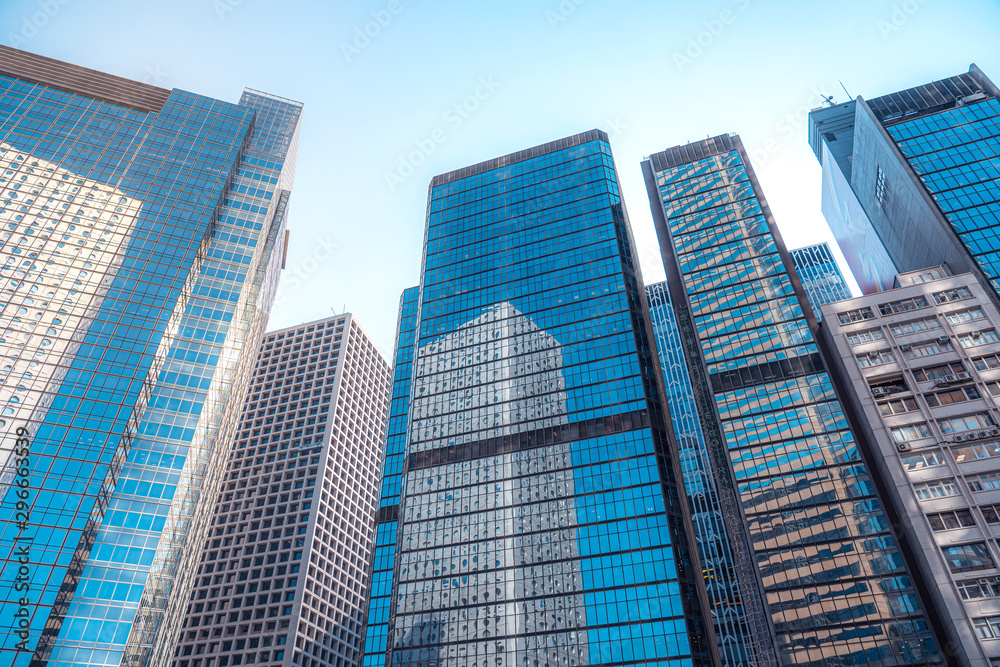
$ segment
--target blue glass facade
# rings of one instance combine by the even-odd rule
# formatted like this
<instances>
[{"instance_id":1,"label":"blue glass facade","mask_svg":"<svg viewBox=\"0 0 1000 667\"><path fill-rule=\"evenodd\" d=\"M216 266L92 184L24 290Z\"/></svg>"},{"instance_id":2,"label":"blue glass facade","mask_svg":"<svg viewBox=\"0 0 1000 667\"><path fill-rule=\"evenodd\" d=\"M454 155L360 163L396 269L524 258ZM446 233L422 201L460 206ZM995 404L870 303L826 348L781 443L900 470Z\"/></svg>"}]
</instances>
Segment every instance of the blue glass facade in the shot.
<instances>
[{"instance_id":1,"label":"blue glass facade","mask_svg":"<svg viewBox=\"0 0 1000 667\"><path fill-rule=\"evenodd\" d=\"M851 298L852 294L827 244L820 244L791 250L790 254L799 279L806 293L807 299L817 320L822 320L822 305Z\"/></svg>"},{"instance_id":2,"label":"blue glass facade","mask_svg":"<svg viewBox=\"0 0 1000 667\"><path fill-rule=\"evenodd\" d=\"M887 131L970 254L992 283L994 290L1000 291L1000 101L995 96L912 119L885 121Z\"/></svg>"},{"instance_id":3,"label":"blue glass facade","mask_svg":"<svg viewBox=\"0 0 1000 667\"><path fill-rule=\"evenodd\" d=\"M756 665L754 646L748 635L751 631L746 616L729 535L723 518L720 499L712 471L703 430L694 395L679 329L666 282L646 286L646 293L659 362L665 385L665 394L681 464L681 469L706 586L710 610L722 664L729 667Z\"/></svg>"},{"instance_id":4,"label":"blue glass facade","mask_svg":"<svg viewBox=\"0 0 1000 667\"><path fill-rule=\"evenodd\" d=\"M172 650L194 568L186 540L203 540L207 516L226 462L223 442L237 426L239 402L226 399L245 390L254 359L241 353L245 341L260 337L280 270L288 193L300 105L247 90L238 105L177 91L165 91L60 64L55 72L44 58L25 76L6 60L0 57L0 149L3 168L4 335L5 381L20 384L20 395L2 396L4 428L25 427L31 452L21 471L8 466L6 479L19 478L5 493L0 513L3 520L0 627L27 627L23 636L5 632L0 648L5 664L117 665L124 660L141 665ZM14 523L19 491L30 509L23 527ZM29 571L30 588L16 592L22 566ZM79 91L65 93L68 78L79 77ZM26 564L18 562L20 544L29 546Z\"/></svg>"},{"instance_id":5,"label":"blue glass facade","mask_svg":"<svg viewBox=\"0 0 1000 667\"><path fill-rule=\"evenodd\" d=\"M395 563L400 483L408 422L417 306L420 288L414 287L403 291L400 301L394 358L393 384L385 437L380 496L375 526L375 537L373 549L363 653L363 667L381 667L386 664L386 642L393 587L393 571Z\"/></svg>"},{"instance_id":6,"label":"blue glass facade","mask_svg":"<svg viewBox=\"0 0 1000 667\"><path fill-rule=\"evenodd\" d=\"M710 627L703 622L704 595L689 548L690 520L681 497L679 463L665 428L635 254L606 134L593 131L437 177L431 183L414 345L408 426L399 490L398 527L386 647L389 665L706 664L714 651Z\"/></svg>"},{"instance_id":7,"label":"blue glass facade","mask_svg":"<svg viewBox=\"0 0 1000 667\"><path fill-rule=\"evenodd\" d=\"M724 135L652 155L643 165L673 303L692 374L692 387L702 418L718 426L704 432L720 495L735 493L739 506L740 525L731 524L735 550L743 532L756 566L774 635L778 663L789 665L866 664L879 665L932 664L943 661L909 572L825 366L802 304L804 297L738 137Z\"/></svg>"}]
</instances>

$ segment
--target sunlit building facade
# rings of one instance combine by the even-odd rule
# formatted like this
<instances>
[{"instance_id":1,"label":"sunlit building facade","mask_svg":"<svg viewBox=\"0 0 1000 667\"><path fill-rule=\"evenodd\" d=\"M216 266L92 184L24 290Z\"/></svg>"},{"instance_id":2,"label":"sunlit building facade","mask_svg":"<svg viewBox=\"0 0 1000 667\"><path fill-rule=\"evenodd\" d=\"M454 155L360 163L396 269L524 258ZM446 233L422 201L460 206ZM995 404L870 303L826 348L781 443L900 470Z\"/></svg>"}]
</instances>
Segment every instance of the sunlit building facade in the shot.
<instances>
[{"instance_id":1,"label":"sunlit building facade","mask_svg":"<svg viewBox=\"0 0 1000 667\"><path fill-rule=\"evenodd\" d=\"M822 305L852 298L851 291L844 278L827 243L813 245L790 250L790 255L798 277L806 293L807 299L818 321L822 319Z\"/></svg>"},{"instance_id":2,"label":"sunlit building facade","mask_svg":"<svg viewBox=\"0 0 1000 667\"><path fill-rule=\"evenodd\" d=\"M283 260L288 200L292 186L301 104L247 89L236 104L134 82L0 46L0 199L2 284L0 425L6 430L27 429L30 454L21 466L12 457L5 468L0 561L0 626L24 632L0 632L0 661L13 665L142 665L170 661L197 565L197 548L205 539L242 402L253 368L253 356L242 353L247 341L253 350L263 331ZM19 526L15 520L17 494L27 491L28 518ZM29 590L17 589L21 567L30 572ZM19 563L25 541L29 543L27 563Z\"/></svg>"},{"instance_id":3,"label":"sunlit building facade","mask_svg":"<svg viewBox=\"0 0 1000 667\"><path fill-rule=\"evenodd\" d=\"M367 596L378 475L391 381L390 368L353 315L344 314L268 333L262 341L241 424L207 537L201 548L197 576L174 653L173 667L206 667L247 664L281 667L352 667L360 663L364 600Z\"/></svg>"},{"instance_id":4,"label":"sunlit building facade","mask_svg":"<svg viewBox=\"0 0 1000 667\"><path fill-rule=\"evenodd\" d=\"M944 663L945 659L906 559L905 545L899 545L821 353L816 338L816 323L738 136L724 135L654 153L642 165L685 355L740 582L757 581L757 587L743 586L743 600L761 661L786 665L900 665ZM773 653L760 634L773 632Z\"/></svg>"},{"instance_id":5,"label":"sunlit building facade","mask_svg":"<svg viewBox=\"0 0 1000 667\"><path fill-rule=\"evenodd\" d=\"M424 255L415 325L408 425L399 484L398 529L385 650L388 665L486 665L501 667L613 664L709 664L716 655L711 624L704 621L705 596L696 558L677 454L665 426L641 278L607 136L595 130L435 177L430 186Z\"/></svg>"},{"instance_id":6,"label":"sunlit building facade","mask_svg":"<svg viewBox=\"0 0 1000 667\"><path fill-rule=\"evenodd\" d=\"M665 386L665 394L678 451L684 485L690 510L709 602L709 609L723 667L745 667L761 664L755 654L729 536L716 483L713 474L677 321L666 282L646 286L646 293L657 352ZM750 581L747 585L756 587L756 581Z\"/></svg>"},{"instance_id":7,"label":"sunlit building facade","mask_svg":"<svg viewBox=\"0 0 1000 667\"><path fill-rule=\"evenodd\" d=\"M862 428L876 449L875 462L886 481L887 496L904 520L900 524L916 549L917 562L928 585L928 593L942 613L948 643L961 666L986 667L1000 662L1000 519L1000 417L997 403L1000 392L1000 316L985 288L969 273L953 276L941 265L897 276L897 289L825 306L823 334L834 352L833 361L854 389L849 395L862 419Z\"/></svg>"},{"instance_id":8,"label":"sunlit building facade","mask_svg":"<svg viewBox=\"0 0 1000 667\"><path fill-rule=\"evenodd\" d=\"M994 302L1000 303L1000 145L1000 90L974 63L966 73L870 99L860 98L842 105L814 110L809 117L809 142L824 168L824 179L831 171L838 182L848 182L850 190L864 214L855 216L851 206L828 211L828 220L849 261L859 263L874 259L879 266L888 268L880 252L858 253L859 243L848 238L859 225L856 218L867 217L863 227L873 230L892 263L903 273L946 263L956 273L972 272L981 282L992 286ZM874 292L861 286L864 293Z\"/></svg>"}]
</instances>

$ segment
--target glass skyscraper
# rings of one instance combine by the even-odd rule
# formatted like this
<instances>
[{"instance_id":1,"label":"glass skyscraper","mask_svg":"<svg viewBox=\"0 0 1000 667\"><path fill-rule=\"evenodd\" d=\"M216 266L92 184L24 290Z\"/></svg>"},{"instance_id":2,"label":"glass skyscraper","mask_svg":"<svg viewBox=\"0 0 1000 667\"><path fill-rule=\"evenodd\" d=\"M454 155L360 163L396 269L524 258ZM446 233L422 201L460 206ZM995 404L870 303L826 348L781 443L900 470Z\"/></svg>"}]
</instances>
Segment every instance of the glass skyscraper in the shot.
<instances>
[{"instance_id":1,"label":"glass skyscraper","mask_svg":"<svg viewBox=\"0 0 1000 667\"><path fill-rule=\"evenodd\" d=\"M852 294L827 244L823 243L791 250L790 255L799 279L806 293L807 298L817 320L821 320L821 307L826 304L852 298Z\"/></svg>"},{"instance_id":2,"label":"glass skyscraper","mask_svg":"<svg viewBox=\"0 0 1000 667\"><path fill-rule=\"evenodd\" d=\"M423 262L415 321L408 424L399 480L398 529L390 606L374 597L368 621L374 629L387 620L385 655L389 665L485 665L504 667L604 664L694 665L716 660L711 625L704 622L705 597L680 475L680 463L665 424L642 284L607 136L595 130L435 177L430 186ZM396 482L389 481L382 511L390 512ZM381 629L369 632L369 650L378 654Z\"/></svg>"},{"instance_id":3,"label":"glass skyscraper","mask_svg":"<svg viewBox=\"0 0 1000 667\"><path fill-rule=\"evenodd\" d=\"M967 73L868 100L861 97L845 104L815 110L810 114L809 141L826 172L840 170L891 260L900 272L910 272L946 263L955 273L973 272L979 281L993 286L994 301L1000 302L1000 160L1000 90L973 64ZM849 214L848 209L829 210L826 216L849 262L857 262L858 253L844 237L854 225L841 217Z\"/></svg>"},{"instance_id":4,"label":"glass skyscraper","mask_svg":"<svg viewBox=\"0 0 1000 667\"><path fill-rule=\"evenodd\" d=\"M655 343L665 386L665 394L681 464L681 469L705 581L710 611L722 664L726 667L744 667L767 664L766 658L755 654L755 645L737 572L735 559L709 457L677 322L666 281L646 286L646 291ZM770 634L762 623L764 633L757 639L766 645ZM767 654L773 655L773 648L768 647ZM752 580L745 585L755 586L756 582ZM747 595L756 595L752 589Z\"/></svg>"},{"instance_id":5,"label":"glass skyscraper","mask_svg":"<svg viewBox=\"0 0 1000 667\"><path fill-rule=\"evenodd\" d=\"M381 667L386 664L386 643L393 588L393 573L395 562L400 484L408 423L416 315L419 287L412 287L403 292L400 301L396 335L396 347L394 355L393 383L384 443L380 495L375 521L375 534L369 579L369 594L363 653L363 667Z\"/></svg>"},{"instance_id":6,"label":"glass skyscraper","mask_svg":"<svg viewBox=\"0 0 1000 667\"><path fill-rule=\"evenodd\" d=\"M0 46L0 254L3 260L0 425L8 432L24 428L26 438L3 472L4 495L0 512L0 628L0 663L15 665L142 665L169 661L188 600L200 543L204 542L242 402L255 359L242 351L248 340L253 351L262 334L282 264L288 201L292 184L301 104L246 89L238 104L157 88ZM4 459L15 442L4 440Z\"/></svg>"},{"instance_id":7,"label":"glass skyscraper","mask_svg":"<svg viewBox=\"0 0 1000 667\"><path fill-rule=\"evenodd\" d=\"M738 136L723 135L654 153L642 166L698 412L741 582L757 581L774 636L778 662L784 665L886 665L937 664L945 660L935 638L939 625L931 626L906 559L911 554L897 541L870 474L815 339L816 324ZM756 629L756 598L747 594L747 612ZM753 563L750 574L744 566L748 554Z\"/></svg>"}]
</instances>

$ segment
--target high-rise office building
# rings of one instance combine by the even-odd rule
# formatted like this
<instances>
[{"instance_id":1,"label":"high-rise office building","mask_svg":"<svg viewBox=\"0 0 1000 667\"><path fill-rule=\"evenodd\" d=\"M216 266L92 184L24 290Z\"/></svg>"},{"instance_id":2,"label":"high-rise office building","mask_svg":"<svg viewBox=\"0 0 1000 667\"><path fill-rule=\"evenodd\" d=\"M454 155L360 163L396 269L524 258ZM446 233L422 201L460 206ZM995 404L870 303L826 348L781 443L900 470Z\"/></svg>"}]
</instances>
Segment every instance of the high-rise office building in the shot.
<instances>
[{"instance_id":1,"label":"high-rise office building","mask_svg":"<svg viewBox=\"0 0 1000 667\"><path fill-rule=\"evenodd\" d=\"M931 597L942 613L949 645L962 665L988 667L1000 661L1000 553L996 539L1000 531L1000 417L996 402L1000 392L1000 315L982 285L969 273L951 277L944 266L899 275L896 289L827 306L823 334L834 352L834 362L854 389L849 395L862 419L862 428L876 449L875 461L886 481L887 495L904 519L900 525L913 545Z\"/></svg>"},{"instance_id":2,"label":"high-rise office building","mask_svg":"<svg viewBox=\"0 0 1000 667\"><path fill-rule=\"evenodd\" d=\"M210 529L200 554L196 581L174 654L173 667L221 667L244 664L290 667L354 667L360 661L364 601L367 595L378 475L391 382L390 367L350 313L268 333L261 344L256 367Z\"/></svg>"},{"instance_id":3,"label":"high-rise office building","mask_svg":"<svg viewBox=\"0 0 1000 667\"><path fill-rule=\"evenodd\" d=\"M693 390L740 582L757 583L740 587L755 636L761 607L775 636L776 656L766 656L766 645L759 648L764 659L786 665L866 664L871 665L938 664L945 659L936 638L940 627L921 599L905 544L898 544L855 436L815 340L817 325L738 136L723 135L654 153L642 166Z\"/></svg>"},{"instance_id":4,"label":"high-rise office building","mask_svg":"<svg viewBox=\"0 0 1000 667\"><path fill-rule=\"evenodd\" d=\"M375 538L370 568L370 592L366 614L363 667L383 667L386 663L386 643L392 598L398 522L398 510L402 469L408 422L417 303L419 296L419 287L412 287L404 291L400 300L396 334L396 348L394 354L393 383L385 436L379 500L374 527Z\"/></svg>"},{"instance_id":5,"label":"high-rise office building","mask_svg":"<svg viewBox=\"0 0 1000 667\"><path fill-rule=\"evenodd\" d=\"M813 312L818 320L822 319L821 307L826 304L851 298L852 294L827 244L822 243L790 250L790 256Z\"/></svg>"},{"instance_id":6,"label":"high-rise office building","mask_svg":"<svg viewBox=\"0 0 1000 667\"><path fill-rule=\"evenodd\" d=\"M504 667L637 663L706 664L716 659L711 624L704 621L705 598L677 457L665 421L641 278L607 136L595 130L434 177L430 186L423 261L415 323L408 427L399 480L398 528L386 646L388 665L485 665Z\"/></svg>"},{"instance_id":7,"label":"high-rise office building","mask_svg":"<svg viewBox=\"0 0 1000 667\"><path fill-rule=\"evenodd\" d=\"M0 253L3 261L0 420L5 432L25 428L28 456L10 457L0 512L0 663L15 665L140 665L169 662L198 563L196 546L204 543L254 359L242 352L247 341L254 350L264 328L283 260L287 209L292 184L301 105L248 89L236 105L177 90L165 90L0 46Z\"/></svg>"},{"instance_id":8,"label":"high-rise office building","mask_svg":"<svg viewBox=\"0 0 1000 667\"><path fill-rule=\"evenodd\" d=\"M823 165L826 179L848 184L852 193L841 192L846 199L853 195L863 211L855 216L849 207L831 207L826 213L831 227L861 284L855 264L885 254L850 239L876 236L899 271L910 272L945 263L956 273L973 272L980 281L993 287L994 300L1000 303L1000 210L1000 90L973 64L967 73L869 100L860 97L848 103L815 110L810 114L809 142ZM891 286L890 266L879 259L881 290ZM877 291L861 285L864 293Z\"/></svg>"},{"instance_id":9,"label":"high-rise office building","mask_svg":"<svg viewBox=\"0 0 1000 667\"><path fill-rule=\"evenodd\" d=\"M716 483L712 471L703 430L688 371L687 361L666 281L646 286L646 291L655 343L665 386L665 399L668 406L680 461L683 480L691 515L709 602L709 611L713 624L723 667L747 667L768 663L755 653L755 646L737 574L736 565ZM767 641L769 633L765 632L762 640ZM750 581L745 585L754 586L756 582Z\"/></svg>"}]
</instances>

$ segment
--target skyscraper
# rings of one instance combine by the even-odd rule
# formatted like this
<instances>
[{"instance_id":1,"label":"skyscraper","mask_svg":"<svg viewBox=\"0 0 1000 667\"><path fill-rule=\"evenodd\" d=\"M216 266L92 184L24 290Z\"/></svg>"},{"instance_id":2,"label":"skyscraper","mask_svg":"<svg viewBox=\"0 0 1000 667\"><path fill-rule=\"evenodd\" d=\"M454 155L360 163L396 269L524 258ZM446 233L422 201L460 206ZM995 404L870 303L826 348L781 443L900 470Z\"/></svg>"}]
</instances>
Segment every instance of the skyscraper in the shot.
<instances>
[{"instance_id":1,"label":"skyscraper","mask_svg":"<svg viewBox=\"0 0 1000 667\"><path fill-rule=\"evenodd\" d=\"M434 177L430 186L423 261L415 323L408 431L402 458L395 567L385 653L390 665L573 665L668 661L707 664L715 651L710 624L703 622L706 602L681 484L678 458L665 424L641 278L606 134L595 130Z\"/></svg>"},{"instance_id":2,"label":"skyscraper","mask_svg":"<svg viewBox=\"0 0 1000 667\"><path fill-rule=\"evenodd\" d=\"M821 320L821 307L826 304L851 298L852 294L827 244L823 243L791 250L790 255L799 279L805 291L808 300L817 320Z\"/></svg>"},{"instance_id":3,"label":"skyscraper","mask_svg":"<svg viewBox=\"0 0 1000 667\"><path fill-rule=\"evenodd\" d=\"M853 391L849 394L869 439L876 448L875 462L887 481L887 495L904 519L899 525L916 547L917 563L928 583L928 593L942 612L948 643L962 666L987 667L1000 659L1000 557L994 530L1000 523L1000 418L995 397L1000 395L1000 336L997 332L1000 315L987 294L990 288L980 285L970 273L951 277L943 265L899 276L897 289L829 305L822 332L834 354L832 364L842 371Z\"/></svg>"},{"instance_id":4,"label":"skyscraper","mask_svg":"<svg viewBox=\"0 0 1000 667\"><path fill-rule=\"evenodd\" d=\"M412 287L404 291L400 299L394 358L392 393L384 442L384 456L382 462L381 487L374 528L375 538L369 576L369 595L365 630L363 667L381 667L386 664L386 642L392 597L399 509L400 483L408 423L417 304L419 296L419 287Z\"/></svg>"},{"instance_id":5,"label":"skyscraper","mask_svg":"<svg viewBox=\"0 0 1000 667\"><path fill-rule=\"evenodd\" d=\"M344 314L268 333L262 342L241 425L214 512L211 531L200 551L198 576L175 652L174 667L203 667L244 664L349 667L359 664L363 623L362 612L367 592L378 474L391 382L389 366L352 315Z\"/></svg>"},{"instance_id":6,"label":"skyscraper","mask_svg":"<svg viewBox=\"0 0 1000 667\"><path fill-rule=\"evenodd\" d=\"M738 136L723 135L652 154L642 165L674 309L711 464L740 580L758 585L741 587L755 634L760 625L754 619L761 604L774 634L778 661L784 665L866 664L875 665L934 664L944 661L938 643L914 581L906 547L897 542L854 433L816 343L816 323Z\"/></svg>"},{"instance_id":7,"label":"skyscraper","mask_svg":"<svg viewBox=\"0 0 1000 667\"><path fill-rule=\"evenodd\" d=\"M902 273L946 263L955 273L973 272L982 283L993 285L994 301L1000 284L1000 154L997 137L1000 132L1000 90L973 64L967 73L866 101L862 96L848 103L814 111L810 114L809 141L826 172L839 169L891 260ZM852 225L832 210L827 218L849 261L859 261L857 250L841 239Z\"/></svg>"},{"instance_id":8,"label":"skyscraper","mask_svg":"<svg viewBox=\"0 0 1000 667\"><path fill-rule=\"evenodd\" d=\"M768 645L770 634L760 613L756 619L764 633L754 638L741 586L755 587L756 581L739 582L731 540L725 521L716 482L713 474L681 338L666 281L646 286L646 292L655 342L665 386L665 396L678 449L682 475L705 581L710 613L723 667L738 667L768 664L765 656L773 653L773 647ZM752 588L746 596L757 595ZM759 643L767 647L763 652L758 647Z\"/></svg>"},{"instance_id":9,"label":"skyscraper","mask_svg":"<svg viewBox=\"0 0 1000 667\"><path fill-rule=\"evenodd\" d=\"M26 429L27 457L10 458L1 512L0 663L16 665L139 665L169 661L198 563L195 548L206 539L211 506L218 494L240 407L253 369L253 356L241 353L247 341L254 348L263 331L283 260L288 199L292 185L301 104L246 89L238 104L157 88L0 46L0 133L3 300L1 426ZM31 580L25 591L18 578Z\"/></svg>"}]
</instances>

